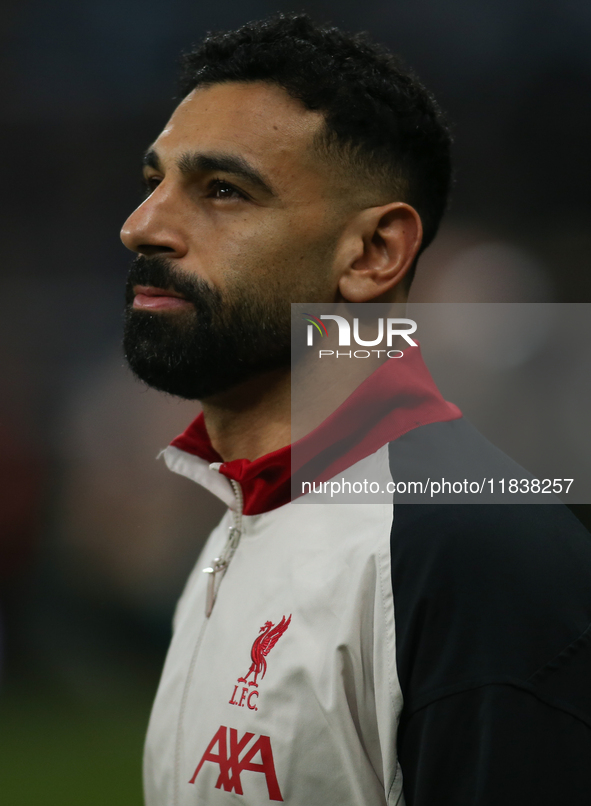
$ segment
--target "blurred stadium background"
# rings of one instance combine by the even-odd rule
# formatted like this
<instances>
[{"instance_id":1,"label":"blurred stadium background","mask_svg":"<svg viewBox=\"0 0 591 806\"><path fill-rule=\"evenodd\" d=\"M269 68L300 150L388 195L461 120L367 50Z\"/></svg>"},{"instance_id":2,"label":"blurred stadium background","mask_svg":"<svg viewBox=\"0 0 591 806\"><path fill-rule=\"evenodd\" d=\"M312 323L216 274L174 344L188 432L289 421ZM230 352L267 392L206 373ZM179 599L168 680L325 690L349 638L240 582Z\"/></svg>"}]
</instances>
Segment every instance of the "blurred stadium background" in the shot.
<instances>
[{"instance_id":1,"label":"blurred stadium background","mask_svg":"<svg viewBox=\"0 0 591 806\"><path fill-rule=\"evenodd\" d=\"M420 265L412 298L416 301L591 301L590 157L591 129L591 6L583 0L481 0L433 0L300 3L224 0L214 4L184 0L126 0L30 2L4 2L1 41L3 163L2 270L2 389L0 428L0 793L6 806L92 806L141 804L141 748L151 702L169 637L172 608L206 535L221 513L217 502L188 481L168 473L155 456L196 415L196 406L164 398L131 380L119 347L123 288L129 257L117 239L120 225L139 199L140 154L160 130L174 105L177 56L210 29L229 28L279 10L302 10L351 30L367 30L398 52L432 90L455 124L457 185L446 225ZM587 507L576 512L589 523Z\"/></svg>"}]
</instances>

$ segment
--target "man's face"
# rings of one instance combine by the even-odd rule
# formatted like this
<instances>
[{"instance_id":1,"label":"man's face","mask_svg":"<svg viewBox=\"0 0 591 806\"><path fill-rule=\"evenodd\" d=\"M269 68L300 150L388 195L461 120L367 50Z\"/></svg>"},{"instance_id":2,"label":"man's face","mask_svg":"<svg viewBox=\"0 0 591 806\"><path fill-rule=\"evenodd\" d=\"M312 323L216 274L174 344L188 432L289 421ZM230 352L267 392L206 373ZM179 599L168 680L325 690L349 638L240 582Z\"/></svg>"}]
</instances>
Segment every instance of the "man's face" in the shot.
<instances>
[{"instance_id":1,"label":"man's face","mask_svg":"<svg viewBox=\"0 0 591 806\"><path fill-rule=\"evenodd\" d=\"M265 371L290 365L290 302L333 302L337 296L336 247L345 222L336 182L331 184L328 166L321 162L311 143L324 122L321 114L307 111L280 88L262 83L228 83L195 90L182 102L146 156L145 175L150 194L124 224L122 242L138 254L128 277L124 349L135 374L156 388L191 399L209 398Z\"/></svg>"}]
</instances>

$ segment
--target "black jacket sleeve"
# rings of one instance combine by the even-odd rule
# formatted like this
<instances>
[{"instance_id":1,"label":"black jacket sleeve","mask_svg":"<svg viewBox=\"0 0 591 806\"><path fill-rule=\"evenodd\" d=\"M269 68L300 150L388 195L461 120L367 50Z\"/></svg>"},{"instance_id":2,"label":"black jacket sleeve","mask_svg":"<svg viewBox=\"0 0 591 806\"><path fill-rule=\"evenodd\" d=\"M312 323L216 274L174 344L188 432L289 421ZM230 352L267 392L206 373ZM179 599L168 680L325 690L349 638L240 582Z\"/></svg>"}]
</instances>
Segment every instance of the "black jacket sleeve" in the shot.
<instances>
[{"instance_id":1,"label":"black jacket sleeve","mask_svg":"<svg viewBox=\"0 0 591 806\"><path fill-rule=\"evenodd\" d=\"M398 735L398 748L407 806L558 806L589 806L591 798L591 536L563 505L396 505L392 533L392 567L397 643L397 664L404 703Z\"/></svg>"}]
</instances>

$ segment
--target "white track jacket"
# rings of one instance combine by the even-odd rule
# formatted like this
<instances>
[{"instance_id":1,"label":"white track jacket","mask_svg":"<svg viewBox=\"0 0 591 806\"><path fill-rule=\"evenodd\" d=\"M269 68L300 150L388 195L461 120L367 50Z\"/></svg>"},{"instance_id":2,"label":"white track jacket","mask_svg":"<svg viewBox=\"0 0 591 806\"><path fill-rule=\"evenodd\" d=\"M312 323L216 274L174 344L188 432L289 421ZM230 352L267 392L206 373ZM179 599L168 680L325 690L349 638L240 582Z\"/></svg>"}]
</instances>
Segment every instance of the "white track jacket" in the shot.
<instances>
[{"instance_id":1,"label":"white track jacket","mask_svg":"<svg viewBox=\"0 0 591 806\"><path fill-rule=\"evenodd\" d=\"M260 805L275 801L298 806L472 806L476 804L582 804L591 802L588 773L591 768L591 650L591 546L588 535L564 506L440 503L379 494L380 503L311 503L314 493L290 502L290 453L288 447L257 460L224 463L212 448L201 416L164 451L168 467L211 490L228 505L228 512L211 535L178 603L174 632L151 717L145 751L144 775L146 806ZM322 479L354 477L390 481L419 479L425 456L430 455L447 479L464 478L466 462L476 473L514 475L522 471L488 443L436 389L416 349L402 372L391 359L367 380L356 397L355 446L335 451L325 423L310 437ZM348 401L331 418L343 423L352 411Z\"/></svg>"}]
</instances>

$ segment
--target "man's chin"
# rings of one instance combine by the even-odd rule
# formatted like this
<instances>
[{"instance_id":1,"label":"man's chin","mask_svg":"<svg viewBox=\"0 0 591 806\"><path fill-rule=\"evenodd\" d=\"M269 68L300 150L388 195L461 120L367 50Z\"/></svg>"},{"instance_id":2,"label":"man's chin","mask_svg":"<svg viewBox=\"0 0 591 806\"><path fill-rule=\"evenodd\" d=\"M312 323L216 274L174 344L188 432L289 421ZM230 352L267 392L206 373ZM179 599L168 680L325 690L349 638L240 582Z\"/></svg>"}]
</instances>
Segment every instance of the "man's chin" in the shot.
<instances>
[{"instance_id":1,"label":"man's chin","mask_svg":"<svg viewBox=\"0 0 591 806\"><path fill-rule=\"evenodd\" d=\"M156 372L151 368L147 369L142 366L134 366L133 362L128 361L131 370L136 378L154 390L185 400L205 400L213 396L219 392L219 387L206 384L202 382L197 382L193 379L189 380L173 377Z\"/></svg>"},{"instance_id":2,"label":"man's chin","mask_svg":"<svg viewBox=\"0 0 591 806\"><path fill-rule=\"evenodd\" d=\"M140 340L131 344L124 342L124 350L127 363L135 377L155 390L186 400L207 400L231 391L240 386L259 373L242 365L224 366L221 360L213 361L207 356L202 356L202 360L196 360L195 354L182 356L181 351L163 351L161 347L147 341Z\"/></svg>"},{"instance_id":3,"label":"man's chin","mask_svg":"<svg viewBox=\"0 0 591 806\"><path fill-rule=\"evenodd\" d=\"M193 308L190 313L182 310L153 313L145 310L135 310L128 304L126 308L123 346L126 359L134 375L151 388L187 400L208 400L236 390L254 378L259 378L274 370L289 368L291 359L289 342L281 347L281 341L276 339L263 345L257 344L258 332L253 334L248 328L213 327L207 312L198 317Z\"/></svg>"},{"instance_id":4,"label":"man's chin","mask_svg":"<svg viewBox=\"0 0 591 806\"><path fill-rule=\"evenodd\" d=\"M247 368L242 365L229 367L224 371L220 371L220 365L213 367L206 361L203 366L181 367L171 368L170 362L155 360L153 351L149 356L126 350L126 358L129 366L135 377L155 390L186 400L209 401L235 392L241 394L248 382L256 381L259 387L264 381L264 376L272 372L290 368L283 362L257 368Z\"/></svg>"}]
</instances>

